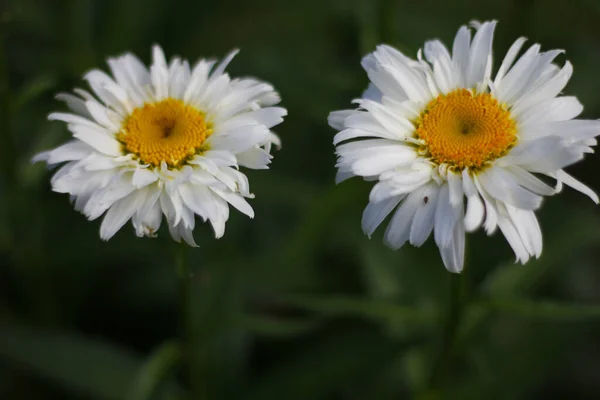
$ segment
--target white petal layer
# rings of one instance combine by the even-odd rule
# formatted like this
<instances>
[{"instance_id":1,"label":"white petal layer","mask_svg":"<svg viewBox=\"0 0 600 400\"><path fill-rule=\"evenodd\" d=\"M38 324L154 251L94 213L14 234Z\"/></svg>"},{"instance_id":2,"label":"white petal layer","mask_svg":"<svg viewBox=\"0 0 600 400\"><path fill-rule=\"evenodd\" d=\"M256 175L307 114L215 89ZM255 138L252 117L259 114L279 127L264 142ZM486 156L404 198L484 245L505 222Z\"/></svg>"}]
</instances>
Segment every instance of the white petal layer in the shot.
<instances>
[{"instance_id":1,"label":"white petal layer","mask_svg":"<svg viewBox=\"0 0 600 400\"><path fill-rule=\"evenodd\" d=\"M451 50L438 40L428 41L413 60L390 46L382 45L362 59L362 65L371 81L361 99L355 100L358 109L331 112L328 123L338 131L333 140L337 157L337 183L355 176L375 182L362 218L363 231L370 237L388 215L392 215L384 235L384 243L396 250L408 241L415 246L421 246L433 232L444 264L450 272L461 272L464 262L465 234L482 227L489 236L499 227L521 263L542 254L541 230L534 213L541 205L544 197L558 193L564 184L582 192L598 203L598 196L589 188L562 170L593 151L600 128L600 120L574 120L584 108L575 97L560 96L574 69L567 60L561 68L554 63L563 50L542 51L541 45L535 44L518 56L526 40L520 37L511 45L494 77L492 67L492 44L496 21L471 24L475 32L465 25L457 32ZM488 161L483 168L458 170L453 164L440 164L428 155L427 144L415 132L428 103L457 89L466 89L474 93L489 93L507 109L516 126L516 144L501 157ZM547 176L557 181L555 186L546 183Z\"/></svg>"},{"instance_id":2,"label":"white petal layer","mask_svg":"<svg viewBox=\"0 0 600 400\"><path fill-rule=\"evenodd\" d=\"M130 53L107 60L112 76L99 70L93 70L85 75L92 93L77 88L74 95L61 93L57 98L67 103L71 113L52 113L48 119L65 122L75 139L52 150L38 154L32 161L45 161L49 165L64 164L51 179L54 191L70 194L76 208L92 220L105 214L100 231L101 238L108 240L130 219L138 236L156 236L164 214L173 239L196 246L193 236L196 214L212 224L216 237L223 236L230 205L252 218L254 213L246 198L252 198L247 177L236 169L241 166L254 169L266 169L271 161L270 148L281 145L279 138L269 129L282 122L287 110L275 106L279 101L279 96L270 85L252 78L233 79L224 71L238 51L231 52L218 65L212 60L201 60L191 68L187 61L175 57L168 63L161 47L153 46L152 65L148 68L136 57ZM138 107L169 98L179 99L203 112L211 123L212 133L204 145L210 149L195 156L182 168L170 170L164 162L159 168L143 164L125 150L116 137L127 117Z\"/></svg>"}]
</instances>

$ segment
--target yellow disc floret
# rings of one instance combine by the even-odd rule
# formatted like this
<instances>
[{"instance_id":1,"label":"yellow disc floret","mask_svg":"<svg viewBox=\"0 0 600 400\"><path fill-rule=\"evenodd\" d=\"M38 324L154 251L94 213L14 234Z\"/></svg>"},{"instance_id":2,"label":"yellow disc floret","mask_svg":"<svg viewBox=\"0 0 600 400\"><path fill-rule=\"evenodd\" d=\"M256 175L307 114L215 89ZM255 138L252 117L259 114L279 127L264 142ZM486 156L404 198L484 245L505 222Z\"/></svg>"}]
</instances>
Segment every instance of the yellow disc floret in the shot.
<instances>
[{"instance_id":1,"label":"yellow disc floret","mask_svg":"<svg viewBox=\"0 0 600 400\"><path fill-rule=\"evenodd\" d=\"M428 155L432 161L438 164L447 164L451 167L461 170L465 168L483 168L485 164L506 154L514 145L517 139L516 132L516 123L511 117L509 111L488 93L473 94L470 90L458 89L446 95L441 95L429 103L424 111L416 122L416 136L425 143L421 150Z\"/></svg>"},{"instance_id":2,"label":"yellow disc floret","mask_svg":"<svg viewBox=\"0 0 600 400\"><path fill-rule=\"evenodd\" d=\"M154 103L148 103L134 110L124 123L121 131L117 136L118 140L123 144L126 152L134 154L141 163L160 166L163 161L170 167L177 167L200 151L207 137L212 133L211 124L207 122L204 114L193 107L185 104L180 100L170 98Z\"/></svg>"}]
</instances>

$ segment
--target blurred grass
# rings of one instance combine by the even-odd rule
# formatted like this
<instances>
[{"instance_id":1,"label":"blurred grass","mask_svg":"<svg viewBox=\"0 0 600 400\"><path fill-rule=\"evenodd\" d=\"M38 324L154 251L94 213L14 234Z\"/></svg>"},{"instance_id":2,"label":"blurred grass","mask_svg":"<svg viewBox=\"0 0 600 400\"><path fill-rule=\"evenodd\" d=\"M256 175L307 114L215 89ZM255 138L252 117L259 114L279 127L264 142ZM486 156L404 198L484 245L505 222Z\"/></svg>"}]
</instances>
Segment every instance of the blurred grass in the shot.
<instances>
[{"instance_id":1,"label":"blurred grass","mask_svg":"<svg viewBox=\"0 0 600 400\"><path fill-rule=\"evenodd\" d=\"M243 49L230 68L232 75L251 75L273 82L290 114L277 131L284 140L270 171L248 171L254 194L255 221L233 212L224 239L215 241L209 227L201 224L195 236L202 247L186 252L194 274L198 347L194 349L211 399L391 399L424 396L448 399L596 398L599 389L600 353L598 310L600 290L598 211L586 198L569 190L547 201L539 214L545 240L543 257L524 266L513 265L514 256L500 235L473 234L468 238L469 297L445 385L434 393L424 390L442 340L450 280L434 244L392 252L381 243L381 232L369 241L360 230L360 218L371 184L356 180L334 187L333 131L325 124L328 111L347 108L368 84L359 59L379 42L387 42L414 56L425 39L440 38L449 44L458 26L472 19L500 19L495 45L497 61L519 35L548 48L564 48L576 71L565 93L577 95L585 106L584 118L600 116L600 9L594 0L460 1L331 0L291 2L229 0L225 2L174 0L0 0L0 25L5 57L0 57L0 116L2 178L0 182L0 399L71 399L182 398L187 383L170 341L180 336L177 283L166 229L157 240L137 240L129 225L106 244L98 239L99 222L89 222L71 209L67 197L49 191L49 171L28 161L35 152L56 145L70 136L61 124L45 121L49 111L63 108L52 96L83 84L80 77L91 67L105 68L105 57L131 51L148 62L152 43L160 43L169 55L179 54L191 60L204 56L220 57L234 47ZM570 170L590 186L600 189L600 160L593 156Z\"/></svg>"}]
</instances>

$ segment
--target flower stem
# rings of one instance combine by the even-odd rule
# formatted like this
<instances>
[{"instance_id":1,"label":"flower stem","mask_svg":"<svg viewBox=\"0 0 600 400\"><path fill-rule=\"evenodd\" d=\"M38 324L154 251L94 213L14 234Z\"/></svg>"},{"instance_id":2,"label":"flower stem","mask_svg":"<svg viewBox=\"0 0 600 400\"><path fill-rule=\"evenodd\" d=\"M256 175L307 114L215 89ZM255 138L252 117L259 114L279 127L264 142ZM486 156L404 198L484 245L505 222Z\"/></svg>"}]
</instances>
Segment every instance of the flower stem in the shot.
<instances>
[{"instance_id":1,"label":"flower stem","mask_svg":"<svg viewBox=\"0 0 600 400\"><path fill-rule=\"evenodd\" d=\"M14 141L11 130L10 94L8 66L8 59L5 50L6 24L0 19L0 144L2 171L3 177L7 186L12 186L15 178L15 148Z\"/></svg>"},{"instance_id":2,"label":"flower stem","mask_svg":"<svg viewBox=\"0 0 600 400\"><path fill-rule=\"evenodd\" d=\"M467 277L465 268L460 275L451 274L450 278L449 301L449 308L446 321L445 323L438 356L434 364L430 378L428 392L432 393L436 393L445 385L448 380L448 375L451 370L453 360L455 356L456 339L463 315L463 313L467 300Z\"/></svg>"},{"instance_id":3,"label":"flower stem","mask_svg":"<svg viewBox=\"0 0 600 400\"><path fill-rule=\"evenodd\" d=\"M186 260L186 247L182 245L178 245L175 254L175 265L177 274L179 278L181 306L182 327L181 325L183 355L185 363L186 374L190 389L191 399L196 400L206 399L206 394L202 385L201 372L198 366L196 354L198 353L196 343L197 332L195 328L194 316L195 312L194 303L194 293L193 274Z\"/></svg>"}]
</instances>

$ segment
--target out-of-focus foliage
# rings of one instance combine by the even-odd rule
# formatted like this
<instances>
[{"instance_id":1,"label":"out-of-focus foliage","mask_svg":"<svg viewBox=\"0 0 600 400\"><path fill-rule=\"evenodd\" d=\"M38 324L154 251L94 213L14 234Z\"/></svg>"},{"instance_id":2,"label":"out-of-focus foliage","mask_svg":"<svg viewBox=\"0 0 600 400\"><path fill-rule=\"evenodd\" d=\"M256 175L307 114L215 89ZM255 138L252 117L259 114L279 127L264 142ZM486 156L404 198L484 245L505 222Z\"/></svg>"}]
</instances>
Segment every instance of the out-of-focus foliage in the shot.
<instances>
[{"instance_id":1,"label":"out-of-focus foliage","mask_svg":"<svg viewBox=\"0 0 600 400\"><path fill-rule=\"evenodd\" d=\"M0 399L184 399L189 385L183 368L190 359L197 363L209 399L262 400L444 398L469 399L596 398L600 389L600 305L600 211L585 197L571 191L547 200L539 214L545 240L543 257L524 266L513 265L514 256L502 238L478 233L469 237L464 310L453 345L448 349L443 334L448 314L450 281L455 278L445 271L434 244L392 252L381 243L381 233L371 240L361 234L360 219L370 184L356 180L334 187L333 131L325 124L329 110L347 108L368 84L358 61L381 41L414 55L425 39L438 38L450 43L458 26L472 19L499 19L495 48L498 59L516 37L523 35L547 48L564 48L576 69L567 93L577 95L585 106L584 118L600 118L600 3L594 0L423 1L306 0L302 1L98 0L4 0L0 2L1 39L0 80ZM196 230L200 249L187 249L185 256L193 269L195 349L180 348L181 316L177 278L173 263L174 246L164 231L159 239L137 239L129 225L109 242L99 241L98 221L90 223L71 209L67 196L50 192L47 169L29 162L33 153L59 144L70 136L62 124L45 120L50 111L63 108L52 96L82 84L81 75L92 67L105 67L105 57L131 50L148 62L152 43L160 43L168 54L193 59L203 56L221 56L234 47L243 49L230 68L231 75L253 75L272 82L282 95L290 116L277 130L284 143L269 171L249 171L257 219L251 221L233 211L224 238L215 241L207 224ZM592 156L570 170L590 186L600 189L600 158Z\"/></svg>"}]
</instances>

